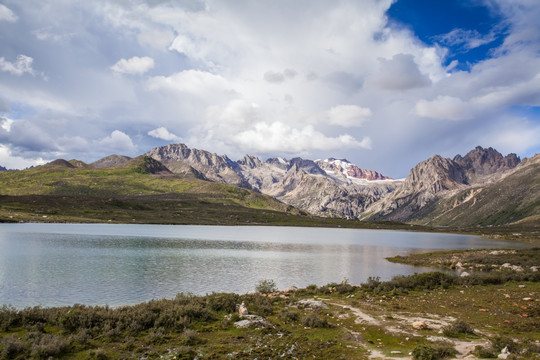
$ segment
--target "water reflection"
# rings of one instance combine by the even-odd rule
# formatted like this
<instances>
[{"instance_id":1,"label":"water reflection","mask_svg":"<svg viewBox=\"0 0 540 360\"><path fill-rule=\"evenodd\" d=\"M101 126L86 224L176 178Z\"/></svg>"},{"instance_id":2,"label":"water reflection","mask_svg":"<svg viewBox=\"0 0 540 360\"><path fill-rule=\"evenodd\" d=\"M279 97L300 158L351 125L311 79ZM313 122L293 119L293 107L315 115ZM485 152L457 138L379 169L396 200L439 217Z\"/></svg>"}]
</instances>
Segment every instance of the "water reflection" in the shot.
<instances>
[{"instance_id":1,"label":"water reflection","mask_svg":"<svg viewBox=\"0 0 540 360\"><path fill-rule=\"evenodd\" d=\"M263 278L274 279L279 287L317 285L343 281L344 277L356 284L363 282L370 276L378 276L384 280L396 275L431 270L390 263L383 258L395 255L441 248L501 247L510 245L500 242L489 242L477 237L446 234L433 234L387 231L277 227L232 227L176 226L41 224L0 224L0 304L12 304L18 307L41 305L45 306L68 305L75 303L110 305L130 304L157 298L172 298L180 291L201 294L224 291L242 293L253 291L255 284Z\"/></svg>"}]
</instances>

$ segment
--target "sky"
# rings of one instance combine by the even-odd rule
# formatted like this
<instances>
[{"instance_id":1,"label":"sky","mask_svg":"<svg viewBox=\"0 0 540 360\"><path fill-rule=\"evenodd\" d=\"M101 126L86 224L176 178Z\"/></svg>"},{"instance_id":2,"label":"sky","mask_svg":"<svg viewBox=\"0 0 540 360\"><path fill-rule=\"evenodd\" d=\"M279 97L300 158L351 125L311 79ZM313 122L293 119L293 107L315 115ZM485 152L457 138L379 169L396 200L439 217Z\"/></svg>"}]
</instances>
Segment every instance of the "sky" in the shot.
<instances>
[{"instance_id":1,"label":"sky","mask_svg":"<svg viewBox=\"0 0 540 360\"><path fill-rule=\"evenodd\" d=\"M540 0L336 0L237 0L233 1L195 0L166 1L0 0L0 166L19 169L57 159L78 159L89 163L111 154L138 156L157 146L178 143L239 159L248 154L261 157L345 158L363 168L372 169L396 178L406 177L412 166L436 154L448 157L466 153L477 146L497 148L504 155L513 152L524 159L540 151Z\"/></svg>"}]
</instances>

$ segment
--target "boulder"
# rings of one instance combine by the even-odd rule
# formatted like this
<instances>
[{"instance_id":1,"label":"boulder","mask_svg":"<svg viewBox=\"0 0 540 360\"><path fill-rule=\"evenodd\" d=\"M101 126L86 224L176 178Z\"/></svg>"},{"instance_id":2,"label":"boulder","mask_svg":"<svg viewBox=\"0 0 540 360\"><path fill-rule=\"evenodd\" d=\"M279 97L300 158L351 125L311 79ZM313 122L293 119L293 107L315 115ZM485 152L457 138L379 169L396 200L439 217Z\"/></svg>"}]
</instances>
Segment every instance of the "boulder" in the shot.
<instances>
[{"instance_id":1,"label":"boulder","mask_svg":"<svg viewBox=\"0 0 540 360\"><path fill-rule=\"evenodd\" d=\"M412 323L413 328L420 330L422 329L426 329L427 327L426 323L423 321L416 321Z\"/></svg>"},{"instance_id":2,"label":"boulder","mask_svg":"<svg viewBox=\"0 0 540 360\"><path fill-rule=\"evenodd\" d=\"M235 328L241 328L245 329L252 328L258 328L269 327L270 325L267 320L266 321L263 317L256 315L244 315L242 316L243 320L238 321L233 324Z\"/></svg>"}]
</instances>

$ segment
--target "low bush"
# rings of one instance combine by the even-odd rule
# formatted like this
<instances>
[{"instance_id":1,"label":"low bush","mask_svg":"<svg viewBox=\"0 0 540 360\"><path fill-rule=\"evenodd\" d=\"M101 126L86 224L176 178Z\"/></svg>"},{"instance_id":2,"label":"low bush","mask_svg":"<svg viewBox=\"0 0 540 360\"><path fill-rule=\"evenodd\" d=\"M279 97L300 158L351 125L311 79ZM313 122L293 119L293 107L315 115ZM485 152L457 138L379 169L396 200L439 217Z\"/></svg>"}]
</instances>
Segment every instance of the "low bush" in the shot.
<instances>
[{"instance_id":1,"label":"low bush","mask_svg":"<svg viewBox=\"0 0 540 360\"><path fill-rule=\"evenodd\" d=\"M418 360L434 360L448 358L453 357L457 352L452 344L447 343L443 342L437 342L439 343L421 344L415 347L412 353L413 359Z\"/></svg>"},{"instance_id":2,"label":"low bush","mask_svg":"<svg viewBox=\"0 0 540 360\"><path fill-rule=\"evenodd\" d=\"M263 279L265 280L260 280L258 284L256 285L255 290L260 293L265 294L271 293L277 291L277 287L274 281L275 280L267 279Z\"/></svg>"},{"instance_id":3,"label":"low bush","mask_svg":"<svg viewBox=\"0 0 540 360\"><path fill-rule=\"evenodd\" d=\"M0 359L13 359L25 352L25 345L16 335L13 335L1 338L0 339Z\"/></svg>"},{"instance_id":4,"label":"low bush","mask_svg":"<svg viewBox=\"0 0 540 360\"><path fill-rule=\"evenodd\" d=\"M452 323L448 325L443 327L442 330L444 335L452 337L455 337L462 334L474 334L474 329L467 323L461 320L457 320Z\"/></svg>"},{"instance_id":5,"label":"low bush","mask_svg":"<svg viewBox=\"0 0 540 360\"><path fill-rule=\"evenodd\" d=\"M314 313L309 313L304 316L303 316L301 321L304 326L312 328L327 328L332 327L330 323L329 324L327 318L323 316L319 316L318 314Z\"/></svg>"},{"instance_id":6,"label":"low bush","mask_svg":"<svg viewBox=\"0 0 540 360\"><path fill-rule=\"evenodd\" d=\"M286 309L282 309L278 316L282 321L287 322L295 322L299 321L300 317L300 313L297 311L293 310L289 308L284 308Z\"/></svg>"}]
</instances>

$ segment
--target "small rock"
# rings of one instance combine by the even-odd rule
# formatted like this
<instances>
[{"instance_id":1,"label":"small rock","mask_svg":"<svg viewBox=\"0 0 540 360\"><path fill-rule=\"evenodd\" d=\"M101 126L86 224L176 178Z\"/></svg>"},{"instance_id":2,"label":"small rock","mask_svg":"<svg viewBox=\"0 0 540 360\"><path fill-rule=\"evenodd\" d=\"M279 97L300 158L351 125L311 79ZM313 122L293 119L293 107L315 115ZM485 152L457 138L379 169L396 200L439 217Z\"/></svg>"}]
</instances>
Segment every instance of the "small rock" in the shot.
<instances>
[{"instance_id":1,"label":"small rock","mask_svg":"<svg viewBox=\"0 0 540 360\"><path fill-rule=\"evenodd\" d=\"M426 329L427 327L425 323L426 322L420 321L416 321L412 323L413 328L418 329Z\"/></svg>"},{"instance_id":2,"label":"small rock","mask_svg":"<svg viewBox=\"0 0 540 360\"><path fill-rule=\"evenodd\" d=\"M247 307L246 307L244 302L241 302L243 303L239 306L238 311L239 315L246 315L248 314L248 310Z\"/></svg>"},{"instance_id":3,"label":"small rock","mask_svg":"<svg viewBox=\"0 0 540 360\"><path fill-rule=\"evenodd\" d=\"M524 288L527 286L520 284L522 285L518 285L519 288Z\"/></svg>"},{"instance_id":4,"label":"small rock","mask_svg":"<svg viewBox=\"0 0 540 360\"><path fill-rule=\"evenodd\" d=\"M507 347L503 348L501 352L498 356L499 359L506 359L510 356L510 352L509 352Z\"/></svg>"},{"instance_id":5,"label":"small rock","mask_svg":"<svg viewBox=\"0 0 540 360\"><path fill-rule=\"evenodd\" d=\"M286 293L295 292L299 289L295 286L291 286L289 287L283 291Z\"/></svg>"},{"instance_id":6,"label":"small rock","mask_svg":"<svg viewBox=\"0 0 540 360\"><path fill-rule=\"evenodd\" d=\"M463 271L460 275L460 277L466 277L470 276L470 273L469 273L465 271Z\"/></svg>"},{"instance_id":7,"label":"small rock","mask_svg":"<svg viewBox=\"0 0 540 360\"><path fill-rule=\"evenodd\" d=\"M531 265L530 270L534 272L538 272L539 271L539 267L537 266L532 266Z\"/></svg>"},{"instance_id":8,"label":"small rock","mask_svg":"<svg viewBox=\"0 0 540 360\"><path fill-rule=\"evenodd\" d=\"M400 354L403 352L399 351L392 351L389 353L394 354Z\"/></svg>"},{"instance_id":9,"label":"small rock","mask_svg":"<svg viewBox=\"0 0 540 360\"><path fill-rule=\"evenodd\" d=\"M252 328L256 328L269 327L270 325L263 317L255 315L244 315L243 317L244 319L236 322L232 325L237 328L245 328L243 329Z\"/></svg>"},{"instance_id":10,"label":"small rock","mask_svg":"<svg viewBox=\"0 0 540 360\"><path fill-rule=\"evenodd\" d=\"M525 301L529 301L533 300L533 299L529 297L526 297L521 300Z\"/></svg>"},{"instance_id":11,"label":"small rock","mask_svg":"<svg viewBox=\"0 0 540 360\"><path fill-rule=\"evenodd\" d=\"M328 309L328 306L321 301L313 299L305 299L297 302L298 305L303 308L316 309Z\"/></svg>"}]
</instances>

